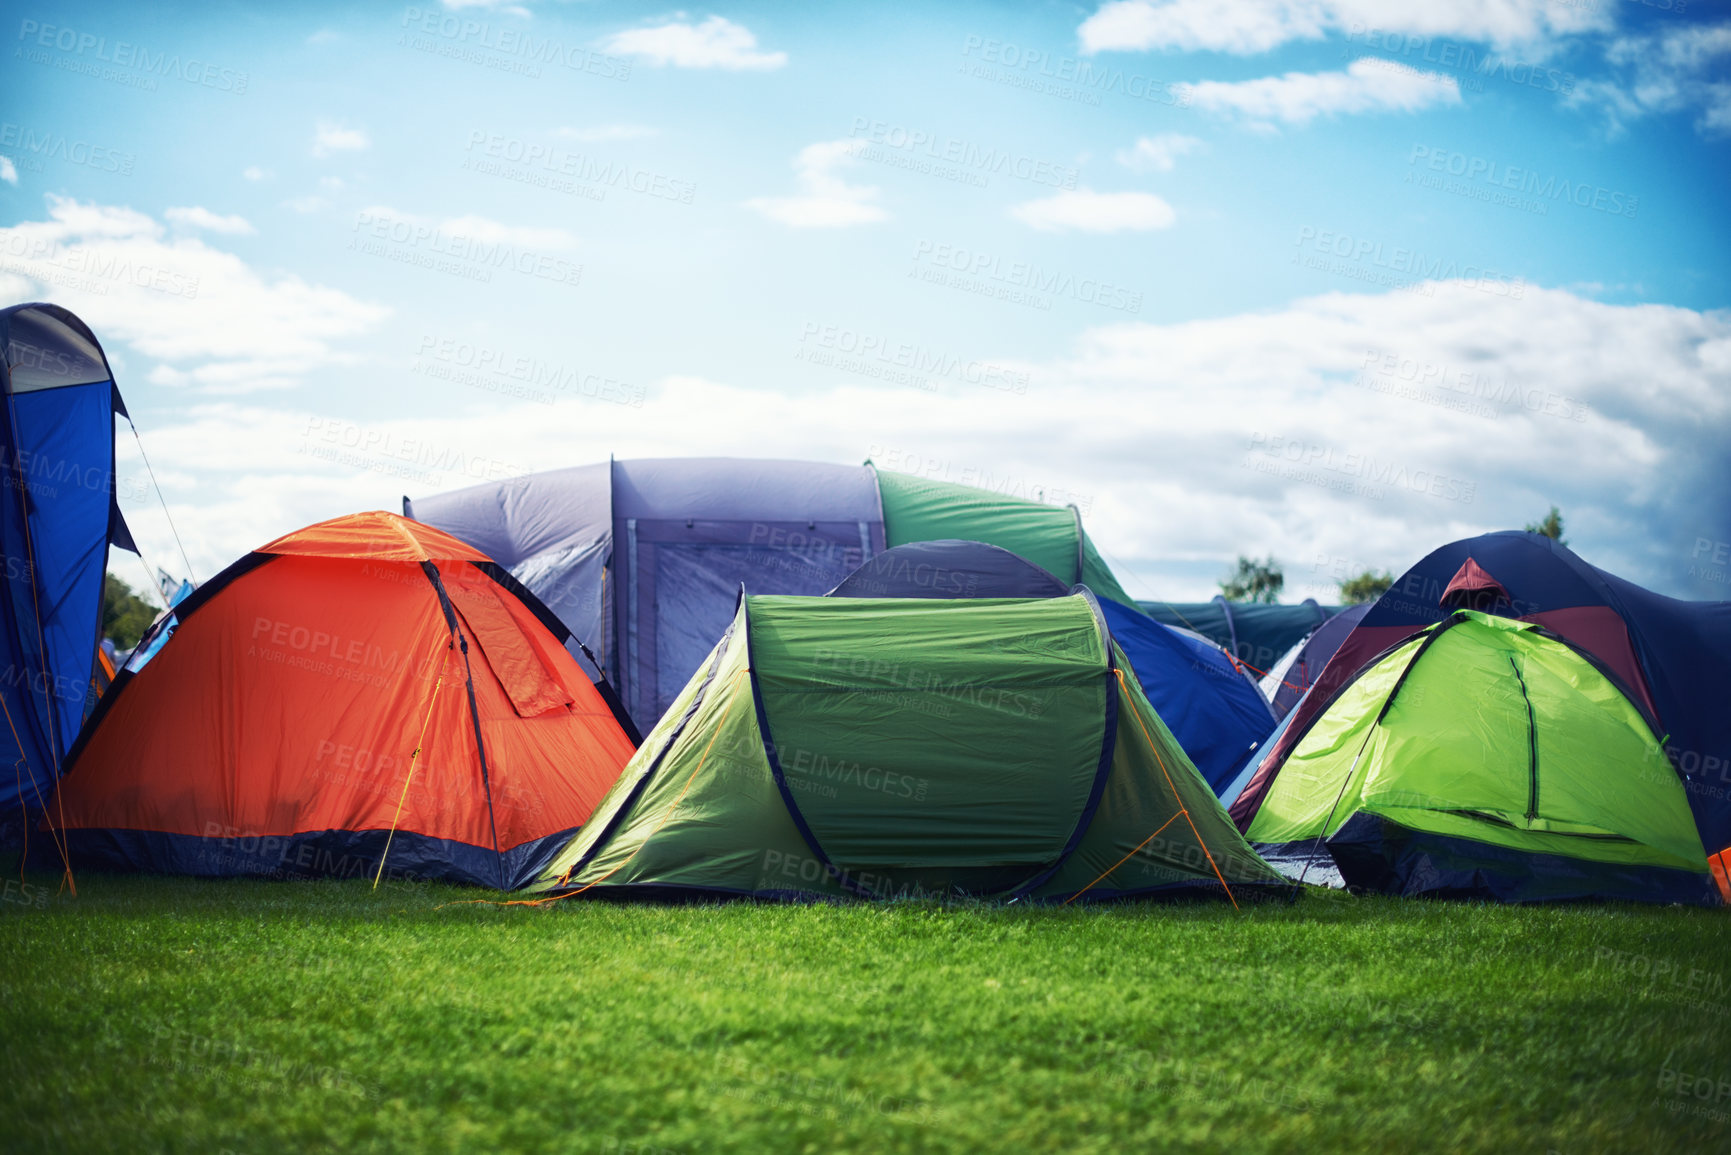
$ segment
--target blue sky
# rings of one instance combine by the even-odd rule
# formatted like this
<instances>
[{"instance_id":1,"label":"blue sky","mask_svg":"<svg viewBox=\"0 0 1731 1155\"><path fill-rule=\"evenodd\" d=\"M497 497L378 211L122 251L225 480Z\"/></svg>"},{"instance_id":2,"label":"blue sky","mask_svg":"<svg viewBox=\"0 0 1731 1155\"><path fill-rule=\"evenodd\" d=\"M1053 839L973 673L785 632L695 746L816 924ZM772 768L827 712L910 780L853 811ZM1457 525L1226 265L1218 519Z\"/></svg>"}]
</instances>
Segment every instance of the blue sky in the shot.
<instances>
[{"instance_id":1,"label":"blue sky","mask_svg":"<svg viewBox=\"0 0 1731 1155\"><path fill-rule=\"evenodd\" d=\"M510 474L620 456L719 454L859 460L1077 504L1133 592L1176 599L1208 596L1235 554L1274 554L1288 570L1288 596L1329 598L1338 575L1370 565L1399 571L1438 543L1564 509L1571 543L1594 562L1677 596L1730 597L1731 275L1731 13L1704 5L1496 0L1391 13L1367 0L1153 0L1094 5L744 5L687 10L601 4L438 4L407 6L7 5L0 130L0 297L59 300L89 319L109 348L198 577L271 536L322 517ZM152 563L183 569L157 499L128 455L122 503Z\"/></svg>"}]
</instances>

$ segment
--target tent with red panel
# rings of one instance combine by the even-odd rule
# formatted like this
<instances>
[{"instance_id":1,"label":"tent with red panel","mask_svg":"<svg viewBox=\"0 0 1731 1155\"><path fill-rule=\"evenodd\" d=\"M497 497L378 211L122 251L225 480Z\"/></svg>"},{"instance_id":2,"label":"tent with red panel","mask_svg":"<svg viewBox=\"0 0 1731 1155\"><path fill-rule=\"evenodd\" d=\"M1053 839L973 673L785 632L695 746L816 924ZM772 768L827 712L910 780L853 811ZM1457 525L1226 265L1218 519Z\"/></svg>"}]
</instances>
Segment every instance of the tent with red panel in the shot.
<instances>
[{"instance_id":1,"label":"tent with red panel","mask_svg":"<svg viewBox=\"0 0 1731 1155\"><path fill-rule=\"evenodd\" d=\"M1463 609L1536 624L1597 662L1624 688L1635 707L1649 716L1670 769L1680 781L1715 876L1729 901L1726 868L1731 865L1731 672L1731 602L1684 601L1660 595L1593 566L1556 541L1535 533L1504 531L1458 541L1437 549L1410 569L1380 597L1344 641L1264 751L1230 809L1240 829L1248 831L1292 753L1365 668L1406 639Z\"/></svg>"},{"instance_id":2,"label":"tent with red panel","mask_svg":"<svg viewBox=\"0 0 1731 1155\"><path fill-rule=\"evenodd\" d=\"M383 512L346 516L291 533L245 556L184 600L159 626L173 632L147 666L121 671L70 753L54 810L75 868L120 869L212 876L414 878L513 888L532 878L585 821L632 754L635 745L606 686L594 686L565 647L569 631L531 593L477 550L434 528Z\"/></svg>"}]
</instances>

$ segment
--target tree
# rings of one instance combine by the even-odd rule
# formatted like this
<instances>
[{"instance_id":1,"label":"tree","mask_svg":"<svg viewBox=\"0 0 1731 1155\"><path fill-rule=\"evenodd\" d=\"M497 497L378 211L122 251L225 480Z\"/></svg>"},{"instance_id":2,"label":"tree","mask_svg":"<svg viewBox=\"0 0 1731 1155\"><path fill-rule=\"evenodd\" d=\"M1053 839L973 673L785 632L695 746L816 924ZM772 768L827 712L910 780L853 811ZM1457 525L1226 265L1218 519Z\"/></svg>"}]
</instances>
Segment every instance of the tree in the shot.
<instances>
[{"instance_id":1,"label":"tree","mask_svg":"<svg viewBox=\"0 0 1731 1155\"><path fill-rule=\"evenodd\" d=\"M105 579L103 607L103 634L119 648L128 649L135 646L156 616L153 607L142 599L126 582L112 574L106 574Z\"/></svg>"},{"instance_id":2,"label":"tree","mask_svg":"<svg viewBox=\"0 0 1731 1155\"><path fill-rule=\"evenodd\" d=\"M1340 581L1340 595L1344 603L1354 605L1372 601L1379 597L1392 585L1395 576L1390 572L1368 569L1360 574Z\"/></svg>"},{"instance_id":3,"label":"tree","mask_svg":"<svg viewBox=\"0 0 1731 1155\"><path fill-rule=\"evenodd\" d=\"M1265 561L1259 562L1243 556L1237 558L1235 573L1219 582L1223 595L1230 601L1257 602L1271 604L1276 603L1284 585L1284 573L1271 554Z\"/></svg>"},{"instance_id":4,"label":"tree","mask_svg":"<svg viewBox=\"0 0 1731 1155\"><path fill-rule=\"evenodd\" d=\"M1540 534L1557 541L1559 545L1567 545L1567 541L1562 536L1564 531L1563 518L1557 506L1553 504L1545 518L1536 523L1529 523L1525 528L1527 532Z\"/></svg>"}]
</instances>

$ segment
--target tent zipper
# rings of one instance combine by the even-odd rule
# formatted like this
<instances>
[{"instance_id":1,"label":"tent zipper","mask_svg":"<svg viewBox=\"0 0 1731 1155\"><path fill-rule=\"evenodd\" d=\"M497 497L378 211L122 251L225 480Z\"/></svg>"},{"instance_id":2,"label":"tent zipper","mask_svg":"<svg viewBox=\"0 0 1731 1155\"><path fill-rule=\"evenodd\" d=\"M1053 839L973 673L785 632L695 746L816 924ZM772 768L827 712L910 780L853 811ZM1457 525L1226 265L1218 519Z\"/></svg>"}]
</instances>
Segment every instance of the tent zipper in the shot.
<instances>
[{"instance_id":1,"label":"tent zipper","mask_svg":"<svg viewBox=\"0 0 1731 1155\"><path fill-rule=\"evenodd\" d=\"M1509 654L1508 659L1517 679L1527 711L1529 738L1529 765L1528 769L1529 785L1528 803L1525 818L1530 825L1538 816L1538 782L1536 736L1536 725L1533 708L1523 677L1513 656Z\"/></svg>"}]
</instances>

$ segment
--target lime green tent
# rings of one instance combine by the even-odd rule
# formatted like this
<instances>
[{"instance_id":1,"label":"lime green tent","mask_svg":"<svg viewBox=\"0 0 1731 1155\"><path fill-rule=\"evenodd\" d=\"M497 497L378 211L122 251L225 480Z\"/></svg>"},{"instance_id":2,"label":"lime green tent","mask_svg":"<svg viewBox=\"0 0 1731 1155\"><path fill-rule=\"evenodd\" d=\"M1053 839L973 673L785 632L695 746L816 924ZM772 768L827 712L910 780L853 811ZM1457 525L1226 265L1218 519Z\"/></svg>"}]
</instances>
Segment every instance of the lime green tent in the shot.
<instances>
[{"instance_id":1,"label":"lime green tent","mask_svg":"<svg viewBox=\"0 0 1731 1155\"><path fill-rule=\"evenodd\" d=\"M741 597L732 625L579 833L530 888L565 893L716 893L770 897L1025 896L1040 899L1100 898L1155 892L1254 890L1282 879L1249 848L1144 697L1108 632L1093 596L1085 590L1057 598L954 600Z\"/></svg>"},{"instance_id":2,"label":"lime green tent","mask_svg":"<svg viewBox=\"0 0 1731 1155\"><path fill-rule=\"evenodd\" d=\"M1098 595L1137 609L1137 603L1125 592L1082 528L1080 513L1074 506L1061 507L998 494L965 485L876 469L887 546L951 539L977 541L1003 548L1073 584L1085 584Z\"/></svg>"},{"instance_id":3,"label":"lime green tent","mask_svg":"<svg viewBox=\"0 0 1731 1155\"><path fill-rule=\"evenodd\" d=\"M1347 884L1394 892L1486 895L1511 900L1600 897L1712 903L1715 889L1682 785L1667 761L1655 725L1609 672L1569 643L1534 624L1462 610L1371 660L1336 696L1297 743L1246 832L1255 845L1325 840Z\"/></svg>"}]
</instances>

